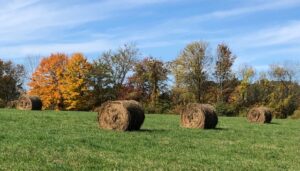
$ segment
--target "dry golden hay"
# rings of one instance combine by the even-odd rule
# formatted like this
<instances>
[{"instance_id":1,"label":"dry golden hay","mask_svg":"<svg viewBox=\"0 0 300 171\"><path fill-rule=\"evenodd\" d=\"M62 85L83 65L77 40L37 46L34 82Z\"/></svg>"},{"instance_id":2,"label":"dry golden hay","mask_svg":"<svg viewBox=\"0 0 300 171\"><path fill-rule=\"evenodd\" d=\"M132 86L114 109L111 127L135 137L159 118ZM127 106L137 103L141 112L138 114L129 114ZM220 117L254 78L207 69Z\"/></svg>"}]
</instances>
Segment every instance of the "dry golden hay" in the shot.
<instances>
[{"instance_id":1,"label":"dry golden hay","mask_svg":"<svg viewBox=\"0 0 300 171\"><path fill-rule=\"evenodd\" d=\"M41 110L42 108L42 102L40 98L36 96L23 96L19 98L17 105L17 109L22 110Z\"/></svg>"},{"instance_id":2,"label":"dry golden hay","mask_svg":"<svg viewBox=\"0 0 300 171\"><path fill-rule=\"evenodd\" d=\"M247 117L248 121L252 122L263 123L270 123L272 119L272 113L271 109L270 109L266 107L256 107L254 108L253 108L248 112Z\"/></svg>"},{"instance_id":3,"label":"dry golden hay","mask_svg":"<svg viewBox=\"0 0 300 171\"><path fill-rule=\"evenodd\" d=\"M213 106L207 104L189 103L181 113L181 123L182 127L189 128L194 128L211 129L215 128L218 122L218 117Z\"/></svg>"},{"instance_id":4,"label":"dry golden hay","mask_svg":"<svg viewBox=\"0 0 300 171\"><path fill-rule=\"evenodd\" d=\"M118 101L109 101L101 105L100 109L98 111L98 118L99 126L104 129L116 130L125 131L139 130L143 123L145 118L144 111L144 110L140 104L136 101L132 100L122 100Z\"/></svg>"}]
</instances>

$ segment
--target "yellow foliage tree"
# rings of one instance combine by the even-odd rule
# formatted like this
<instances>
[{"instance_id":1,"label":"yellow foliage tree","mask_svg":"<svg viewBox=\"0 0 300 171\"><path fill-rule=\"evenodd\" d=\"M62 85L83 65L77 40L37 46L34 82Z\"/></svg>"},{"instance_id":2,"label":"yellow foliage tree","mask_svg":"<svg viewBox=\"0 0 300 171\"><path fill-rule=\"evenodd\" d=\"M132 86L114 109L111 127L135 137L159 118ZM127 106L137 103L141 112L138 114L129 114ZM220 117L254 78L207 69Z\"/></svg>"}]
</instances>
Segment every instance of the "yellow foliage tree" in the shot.
<instances>
[{"instance_id":1,"label":"yellow foliage tree","mask_svg":"<svg viewBox=\"0 0 300 171\"><path fill-rule=\"evenodd\" d=\"M88 100L90 95L89 86L88 74L89 74L92 67L91 65L83 55L84 54L78 53L74 53L68 61L64 78L63 83L64 86L62 87L64 99L65 99L65 105L67 110L83 110L88 108Z\"/></svg>"}]
</instances>

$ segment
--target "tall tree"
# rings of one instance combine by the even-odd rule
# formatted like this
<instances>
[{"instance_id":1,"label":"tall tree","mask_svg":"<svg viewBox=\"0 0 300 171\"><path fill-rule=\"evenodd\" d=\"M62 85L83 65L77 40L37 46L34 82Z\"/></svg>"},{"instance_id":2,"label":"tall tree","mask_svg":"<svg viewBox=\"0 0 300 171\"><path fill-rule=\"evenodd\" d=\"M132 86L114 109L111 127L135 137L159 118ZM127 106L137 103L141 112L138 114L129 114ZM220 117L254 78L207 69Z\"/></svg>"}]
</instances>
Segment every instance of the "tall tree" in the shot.
<instances>
[{"instance_id":1,"label":"tall tree","mask_svg":"<svg viewBox=\"0 0 300 171\"><path fill-rule=\"evenodd\" d=\"M109 65L105 63L100 59L97 59L99 60L95 60L92 64L92 67L89 76L90 80L90 84L92 91L93 96L92 97L92 102L91 102L93 107L96 107L100 105L104 102L108 100L111 100L115 98L115 94L113 91L113 87L112 89L113 83L111 73L111 69Z\"/></svg>"},{"instance_id":2,"label":"tall tree","mask_svg":"<svg viewBox=\"0 0 300 171\"><path fill-rule=\"evenodd\" d=\"M56 54L52 54L48 57L46 57L42 59L40 64L36 70L32 75L31 81L28 84L30 88L29 94L34 95L39 95L43 102L43 107L49 109L54 109L59 110L64 108L64 98L62 88L64 85L63 81L67 62L68 58L65 54L58 53Z\"/></svg>"},{"instance_id":3,"label":"tall tree","mask_svg":"<svg viewBox=\"0 0 300 171\"><path fill-rule=\"evenodd\" d=\"M89 109L89 100L90 96L89 83L89 74L91 70L91 65L83 55L84 54L78 53L74 53L68 61L66 66L66 70L64 76L62 89L64 98L65 106L67 110L85 110Z\"/></svg>"},{"instance_id":4,"label":"tall tree","mask_svg":"<svg viewBox=\"0 0 300 171\"><path fill-rule=\"evenodd\" d=\"M197 102L204 102L204 97L208 75L209 66L211 62L212 58L208 53L208 44L205 42L195 42L188 44L177 58L176 60L172 62L172 72L175 78L175 88L186 88L190 92L194 94Z\"/></svg>"},{"instance_id":5,"label":"tall tree","mask_svg":"<svg viewBox=\"0 0 300 171\"><path fill-rule=\"evenodd\" d=\"M280 83L280 89L282 93L281 95L282 97L283 98L289 94L289 84L291 83L294 76L294 72L293 71L288 69L283 66L275 65L271 65L270 68L269 74L272 79Z\"/></svg>"},{"instance_id":6,"label":"tall tree","mask_svg":"<svg viewBox=\"0 0 300 171\"><path fill-rule=\"evenodd\" d=\"M104 52L100 58L101 62L102 63L110 67L110 74L113 85L114 88L118 95L120 89L124 83L128 73L130 72L137 61L137 57L139 53L138 49L132 44L125 44L124 46L119 48L116 52L111 51Z\"/></svg>"},{"instance_id":7,"label":"tall tree","mask_svg":"<svg viewBox=\"0 0 300 171\"><path fill-rule=\"evenodd\" d=\"M270 68L269 74L272 79L273 79L272 84L273 89L272 93L268 96L269 102L269 106L275 108L277 117L285 118L289 115L293 114L293 113L297 106L296 102L298 97L297 90L297 85L294 81L293 83L294 75L294 71L289 68L283 67L285 66L275 65L271 65Z\"/></svg>"},{"instance_id":8,"label":"tall tree","mask_svg":"<svg viewBox=\"0 0 300 171\"><path fill-rule=\"evenodd\" d=\"M22 65L15 65L10 61L7 62L3 61L0 58L0 99L6 103L12 100L13 100L17 99L20 94L23 90L22 85L23 87L23 78L25 74L24 66Z\"/></svg>"},{"instance_id":9,"label":"tall tree","mask_svg":"<svg viewBox=\"0 0 300 171\"><path fill-rule=\"evenodd\" d=\"M225 100L225 103L228 99L230 92L234 90L234 87L232 87L230 81L233 80L234 76L233 72L232 71L232 67L236 58L237 57L233 55L229 47L225 44L219 44L217 48L217 57L216 62L214 75L218 84L219 89L218 96L218 101L224 102Z\"/></svg>"},{"instance_id":10,"label":"tall tree","mask_svg":"<svg viewBox=\"0 0 300 171\"><path fill-rule=\"evenodd\" d=\"M136 64L135 68L134 69L134 73L130 80L136 83L138 89L143 91L145 93L144 96L148 96L150 104L153 107L157 105L159 101L159 96L162 92L162 91L166 86L166 82L167 78L168 70L164 63L162 61L152 58L154 57L149 57Z\"/></svg>"}]
</instances>

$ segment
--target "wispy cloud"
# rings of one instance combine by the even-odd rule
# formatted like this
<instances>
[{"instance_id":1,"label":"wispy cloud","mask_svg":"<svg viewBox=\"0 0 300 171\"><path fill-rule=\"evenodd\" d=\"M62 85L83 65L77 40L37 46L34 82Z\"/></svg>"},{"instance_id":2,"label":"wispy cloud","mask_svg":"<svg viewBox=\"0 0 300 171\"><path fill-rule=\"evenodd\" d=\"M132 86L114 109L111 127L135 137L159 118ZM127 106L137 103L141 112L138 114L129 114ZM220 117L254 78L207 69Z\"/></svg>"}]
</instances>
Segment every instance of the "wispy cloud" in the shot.
<instances>
[{"instance_id":1,"label":"wispy cloud","mask_svg":"<svg viewBox=\"0 0 300 171\"><path fill-rule=\"evenodd\" d=\"M24 56L28 53L47 53L50 51L75 51L94 52L96 47L101 48L100 46L105 47L109 47L110 44L114 44L114 40L105 39L105 36L98 37L93 35L105 34L94 32L89 33L86 37L93 37L92 39L86 40L81 37L82 40L73 40L73 42L65 42L65 38L72 35L80 34L83 30L69 31L74 28L83 26L86 24L93 22L101 23L108 19L121 16L129 10L145 6L168 2L168 0L115 0L91 1L88 3L85 1L65 1L31 0L25 1L21 0L5 1L0 1L1 8L0 11L0 55L11 57L11 55L18 56ZM107 34L107 38L112 36Z\"/></svg>"},{"instance_id":2,"label":"wispy cloud","mask_svg":"<svg viewBox=\"0 0 300 171\"><path fill-rule=\"evenodd\" d=\"M25 45L15 46L0 48L0 52L7 54L10 58L13 57L16 59L20 57L25 57L30 54L34 53L35 54L39 54L43 55L52 53L61 52L67 53L80 52L90 52L88 53L103 51L117 46L117 44L112 44L112 42L103 40L96 40L92 41L75 43L64 43L40 44L42 45L35 44L31 44Z\"/></svg>"},{"instance_id":3,"label":"wispy cloud","mask_svg":"<svg viewBox=\"0 0 300 171\"><path fill-rule=\"evenodd\" d=\"M227 38L229 44L233 46L235 51L238 52L239 57L237 63L272 63L285 60L296 60L300 58L300 48L299 50L300 42L300 21L289 21L286 23L281 23L281 25L273 26L268 26L270 27L260 29L256 31L248 32L235 35L237 36Z\"/></svg>"},{"instance_id":4,"label":"wispy cloud","mask_svg":"<svg viewBox=\"0 0 300 171\"><path fill-rule=\"evenodd\" d=\"M206 19L213 18L224 18L228 17L245 15L246 14L259 12L271 10L282 9L286 8L293 7L300 5L300 1L296 0L274 0L270 1L262 1L258 2L252 1L255 3L250 5L250 4L246 7L237 8L233 9L217 11L207 14L201 17L200 15L199 18L208 18Z\"/></svg>"},{"instance_id":5,"label":"wispy cloud","mask_svg":"<svg viewBox=\"0 0 300 171\"><path fill-rule=\"evenodd\" d=\"M273 26L270 28L264 28L262 29L248 34L243 37L239 36L239 37L234 38L238 45L239 44L245 46L244 48L263 47L267 46L280 45L285 45L287 44L292 45L296 43L300 43L300 21L294 21L292 22L285 23L278 26Z\"/></svg>"},{"instance_id":6,"label":"wispy cloud","mask_svg":"<svg viewBox=\"0 0 300 171\"><path fill-rule=\"evenodd\" d=\"M217 19L221 19L233 17L241 17L244 15L252 14L256 14L259 12L263 12L275 10L291 8L291 7L296 8L294 7L300 6L300 1L298 0L271 0L259 1L253 0L251 1L245 1L243 6L243 2L241 5L242 6L225 9L221 9L202 14L196 15L191 16L178 19L178 18L170 20L169 23L174 22L178 24L182 24L195 23L203 22L209 20Z\"/></svg>"},{"instance_id":7,"label":"wispy cloud","mask_svg":"<svg viewBox=\"0 0 300 171\"><path fill-rule=\"evenodd\" d=\"M206 22L213 22L218 23L219 20L226 18L238 18L245 15L274 10L292 8L300 5L300 1L296 0L267 0L265 1L255 0L244 2L239 6L232 5L231 7L215 9L202 14L194 14L179 16L169 16L168 18L157 21L152 21L153 23L143 27L131 26L121 24L117 24L107 31L84 29L91 23L100 25L110 19L120 18L117 22L131 16L127 14L129 11L133 15L138 15L142 11L131 12L137 9L150 5L157 6L163 4L168 5L175 3L183 4L188 2L177 0L113 0L91 1L87 2L83 0L52 1L48 0L18 0L8 1L0 0L1 9L0 10L0 57L23 57L31 53L42 54L48 54L52 52L65 52L70 53L76 51L81 51L85 53L91 53L115 47L125 42L137 42L143 48L154 48L159 47L172 46L185 43L192 40L209 38L206 41L217 40L228 40L231 42L236 42L237 47L248 46L250 42L261 42L260 46L266 46L295 41L300 38L299 36L300 22L295 22L285 26L279 26L275 28L267 28L251 34L243 32L240 37L232 38L225 35L231 31L224 28L216 30L203 27ZM129 23L129 18L125 21ZM120 26L120 30L115 28Z\"/></svg>"},{"instance_id":8,"label":"wispy cloud","mask_svg":"<svg viewBox=\"0 0 300 171\"><path fill-rule=\"evenodd\" d=\"M258 1L254 0L244 4L245 7L236 7L225 10L221 10L210 12L204 14L185 17L179 18L178 17L169 19L159 24L141 31L139 29L138 31L134 30L134 34L129 33L128 40L145 40L143 41L155 40L156 38L160 38L174 35L175 36L182 35L189 36L193 35L197 35L198 38L202 39L204 37L199 35L212 36L210 35L219 36L219 41L222 40L222 34L226 34L230 29L220 28L217 30L209 30L202 28L203 24L209 20L215 20L216 22L220 19L236 17L240 17L244 15L251 14L256 14L260 12L263 12L281 9L294 8L300 5L300 1L296 0L274 0ZM177 41L169 40L170 41L164 40L157 43L153 45L145 45L147 46L156 47L156 46L172 44ZM269 38L274 36L272 35L266 36L265 34L267 30L263 30L261 34L262 39L264 34L266 40ZM288 40L290 38L296 38L291 35L285 38ZM230 38L223 36L223 39L228 39L230 42ZM279 30L274 30L274 35ZM278 42L279 40L281 36L278 34ZM213 38L211 39L217 40L217 38ZM253 38L253 35L248 36ZM297 30L297 27L293 31ZM188 39L185 37L185 41ZM299 34L300 32L296 33ZM241 36L244 37L245 35ZM284 32L284 30L281 31Z\"/></svg>"}]
</instances>

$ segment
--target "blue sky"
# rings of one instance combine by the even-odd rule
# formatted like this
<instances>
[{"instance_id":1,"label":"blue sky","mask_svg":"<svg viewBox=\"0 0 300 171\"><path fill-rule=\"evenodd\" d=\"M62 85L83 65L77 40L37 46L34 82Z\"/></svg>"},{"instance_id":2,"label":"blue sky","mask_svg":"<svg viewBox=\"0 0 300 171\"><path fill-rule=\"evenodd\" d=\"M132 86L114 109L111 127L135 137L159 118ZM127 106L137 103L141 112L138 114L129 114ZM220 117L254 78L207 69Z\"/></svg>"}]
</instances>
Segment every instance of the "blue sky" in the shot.
<instances>
[{"instance_id":1,"label":"blue sky","mask_svg":"<svg viewBox=\"0 0 300 171\"><path fill-rule=\"evenodd\" d=\"M300 0L63 0L0 0L0 58L9 59L21 63L25 61L27 56L45 56L55 52L63 52L67 53L82 52L91 59L96 58L105 50L114 49L127 42L134 42L145 56L150 55L166 61L174 59L188 42L201 40L209 42L212 55L214 54L217 44L223 42L227 43L238 57L236 61L235 67L244 64L252 65L259 70L265 70L270 63L282 63L286 61L300 61Z\"/></svg>"}]
</instances>

